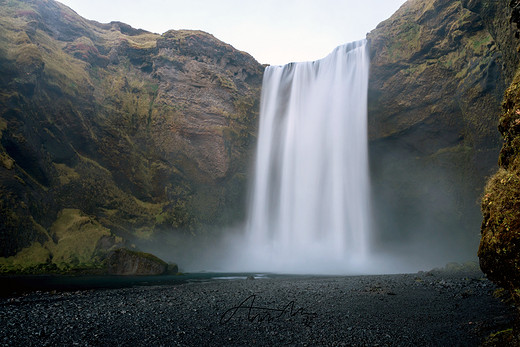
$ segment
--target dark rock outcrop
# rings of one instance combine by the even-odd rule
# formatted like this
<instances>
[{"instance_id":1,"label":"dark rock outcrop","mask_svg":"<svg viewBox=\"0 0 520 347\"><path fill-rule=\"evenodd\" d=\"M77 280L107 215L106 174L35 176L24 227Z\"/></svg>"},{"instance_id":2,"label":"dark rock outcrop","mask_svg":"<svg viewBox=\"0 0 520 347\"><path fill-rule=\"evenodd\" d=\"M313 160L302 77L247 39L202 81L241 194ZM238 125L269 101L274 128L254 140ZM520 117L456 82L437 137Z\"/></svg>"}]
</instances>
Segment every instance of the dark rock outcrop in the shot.
<instances>
[{"instance_id":1,"label":"dark rock outcrop","mask_svg":"<svg viewBox=\"0 0 520 347\"><path fill-rule=\"evenodd\" d=\"M120 248L109 253L105 261L106 263L107 273L111 275L138 275L136 276L145 275L164 275L168 270L168 264L163 261L152 254L140 252L132 251L124 248Z\"/></svg>"}]
</instances>

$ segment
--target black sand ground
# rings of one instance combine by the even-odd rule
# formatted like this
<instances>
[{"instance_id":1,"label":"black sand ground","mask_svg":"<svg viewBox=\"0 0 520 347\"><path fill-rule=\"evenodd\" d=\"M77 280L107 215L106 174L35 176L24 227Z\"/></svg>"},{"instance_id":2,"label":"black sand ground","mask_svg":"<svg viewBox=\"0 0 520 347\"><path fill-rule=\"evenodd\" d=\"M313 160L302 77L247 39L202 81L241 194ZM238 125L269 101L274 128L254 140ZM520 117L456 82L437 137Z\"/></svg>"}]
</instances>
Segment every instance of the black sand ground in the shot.
<instances>
[{"instance_id":1,"label":"black sand ground","mask_svg":"<svg viewBox=\"0 0 520 347\"><path fill-rule=\"evenodd\" d=\"M434 273L402 275L337 277L286 276L260 279L225 279L177 284L113 289L100 289L69 292L39 292L0 298L0 345L7 346L162 346L235 346L326 345L337 346L476 346L493 331L502 329L511 323L512 310L491 295L495 287L479 273Z\"/></svg>"}]
</instances>

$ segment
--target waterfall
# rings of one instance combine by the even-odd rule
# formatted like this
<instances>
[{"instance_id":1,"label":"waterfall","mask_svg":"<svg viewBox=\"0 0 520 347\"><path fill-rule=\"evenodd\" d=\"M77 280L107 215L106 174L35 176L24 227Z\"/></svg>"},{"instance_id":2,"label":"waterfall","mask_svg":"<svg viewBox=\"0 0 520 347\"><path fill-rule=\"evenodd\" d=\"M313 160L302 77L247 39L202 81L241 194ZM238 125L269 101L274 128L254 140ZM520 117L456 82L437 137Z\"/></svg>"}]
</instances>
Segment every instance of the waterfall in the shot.
<instances>
[{"instance_id":1,"label":"waterfall","mask_svg":"<svg viewBox=\"0 0 520 347\"><path fill-rule=\"evenodd\" d=\"M246 250L250 265L261 271L331 273L356 271L356 267L363 266L370 249L370 214L367 134L367 96L369 63L367 43L363 40L338 47L323 60L267 67L264 75L260 111L260 125L255 169L249 209Z\"/></svg>"}]
</instances>

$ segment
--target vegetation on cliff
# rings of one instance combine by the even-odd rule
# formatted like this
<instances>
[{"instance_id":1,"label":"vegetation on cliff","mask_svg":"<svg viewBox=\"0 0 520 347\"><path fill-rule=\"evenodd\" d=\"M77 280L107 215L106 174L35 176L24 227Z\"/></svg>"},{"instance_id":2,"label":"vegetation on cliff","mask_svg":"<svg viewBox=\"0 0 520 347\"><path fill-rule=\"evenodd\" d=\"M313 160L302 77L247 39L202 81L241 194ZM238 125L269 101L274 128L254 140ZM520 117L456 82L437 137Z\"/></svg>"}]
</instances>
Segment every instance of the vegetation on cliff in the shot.
<instances>
[{"instance_id":1,"label":"vegetation on cliff","mask_svg":"<svg viewBox=\"0 0 520 347\"><path fill-rule=\"evenodd\" d=\"M491 280L507 290L506 300L511 300L515 307L520 311L520 153L520 69L511 85L506 92L503 107L503 112L500 118L499 129L505 139L499 158L499 169L488 181L481 202L481 206L483 218L481 229L481 238L478 253L481 268ZM487 346L517 346L520 342L520 333L518 324L512 329L506 330L490 337Z\"/></svg>"},{"instance_id":2,"label":"vegetation on cliff","mask_svg":"<svg viewBox=\"0 0 520 347\"><path fill-rule=\"evenodd\" d=\"M421 251L421 257L448 257L452 260L462 261L474 256L478 241L480 213L477 203L486 179L496 168L496 158L500 145L499 135L495 130L505 87L513 78L512 65L516 66L518 58L511 43L515 36L509 24L508 0L409 0L391 18L383 22L367 36L371 45L371 74L369 88L369 130L374 203L378 236L386 244L393 241L400 244L405 239L418 240L417 248L426 245L431 254Z\"/></svg>"},{"instance_id":3,"label":"vegetation on cliff","mask_svg":"<svg viewBox=\"0 0 520 347\"><path fill-rule=\"evenodd\" d=\"M3 271L29 268L98 266L100 257L114 247L152 243L161 235L207 235L212 225L231 224L243 217L247 170L255 136L262 68L253 58L201 31L169 31L160 35L133 28L119 21L106 24L85 20L66 7L52 0L0 0L0 247L0 266ZM510 20L509 0L410 0L394 15L369 34L372 61L369 94L369 122L372 176L379 241L403 240L403 235L422 240L435 252L436 245L465 261L478 242L478 207L475 203L487 176L493 172L501 140L494 128L504 90L512 80L519 60ZM516 150L514 140L502 151L501 160L505 171ZM498 184L511 177L503 172Z\"/></svg>"},{"instance_id":4,"label":"vegetation on cliff","mask_svg":"<svg viewBox=\"0 0 520 347\"><path fill-rule=\"evenodd\" d=\"M482 270L487 274L489 278L509 291L517 306L520 304L520 250L517 245L520 235L520 70L517 70L516 75L508 89L506 90L500 118L498 128L504 139L498 160L499 169L488 181L481 202L483 218L481 229L482 235L478 253ZM520 22L520 18L513 11L511 22ZM518 2L512 1L510 7L518 7Z\"/></svg>"},{"instance_id":5,"label":"vegetation on cliff","mask_svg":"<svg viewBox=\"0 0 520 347\"><path fill-rule=\"evenodd\" d=\"M498 127L504 141L498 159L499 169L488 181L481 202L483 219L481 227L481 238L478 253L481 269L487 274L488 278L507 290L508 296L512 301L517 309L520 309L520 65L516 64L516 74L509 88L506 90ZM518 322L513 328L490 337L487 345L517 345L520 341L520 334ZM516 0L510 2L511 12L511 23L516 24L515 33L516 40L520 36L517 30L520 23L520 2ZM518 57L518 39L514 45Z\"/></svg>"},{"instance_id":6,"label":"vegetation on cliff","mask_svg":"<svg viewBox=\"0 0 520 347\"><path fill-rule=\"evenodd\" d=\"M83 19L70 9L52 0L0 0L0 219L0 262L4 270L50 263L76 265L96 263L95 246L102 238L109 247L121 242L126 244L151 242L158 233L202 233L211 225L232 223L242 216L246 189L245 177L255 133L262 68L253 58L203 32L195 31L170 31L161 35L138 30L119 22L103 24Z\"/></svg>"}]
</instances>

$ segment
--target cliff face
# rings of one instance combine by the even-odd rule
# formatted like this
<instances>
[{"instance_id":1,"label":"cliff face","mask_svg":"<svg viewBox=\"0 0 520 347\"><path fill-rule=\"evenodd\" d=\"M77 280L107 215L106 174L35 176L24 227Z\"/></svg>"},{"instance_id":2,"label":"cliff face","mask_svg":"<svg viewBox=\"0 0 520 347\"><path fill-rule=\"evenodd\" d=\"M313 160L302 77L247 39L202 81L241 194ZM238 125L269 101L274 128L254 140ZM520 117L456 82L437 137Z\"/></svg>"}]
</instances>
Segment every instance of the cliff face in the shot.
<instances>
[{"instance_id":1,"label":"cliff face","mask_svg":"<svg viewBox=\"0 0 520 347\"><path fill-rule=\"evenodd\" d=\"M12 0L0 2L0 193L0 257L14 256L24 249L35 248L47 255L49 243L56 245L59 238L52 229L62 209L77 209L77 215L88 215L101 232L92 242L105 233L131 240L147 240L160 231L174 232L203 230L205 225L233 222L242 216L246 182L245 178L254 138L263 67L251 57L203 32L193 31L172 31L159 35L136 29L122 23L101 24L83 19L70 9L52 0ZM53 251L45 261L52 262ZM10 257L8 263L12 264L18 260Z\"/></svg>"},{"instance_id":2,"label":"cliff face","mask_svg":"<svg viewBox=\"0 0 520 347\"><path fill-rule=\"evenodd\" d=\"M152 240L161 234L204 233L209 225L229 224L243 217L247 170L255 136L262 68L253 58L200 31L170 31L160 36L117 22L102 24L85 20L66 7L51 0L0 0L0 270L42 264L51 267L61 264L84 265L99 260L100 254L125 243ZM368 35L371 46L371 74L369 88L369 127L376 239L384 245L417 239L435 254L455 260L474 255L478 239L479 210L477 202L486 177L495 170L500 141L496 126L504 91L513 78L518 63L517 40L511 27L509 0L410 0L395 14Z\"/></svg>"},{"instance_id":3,"label":"cliff face","mask_svg":"<svg viewBox=\"0 0 520 347\"><path fill-rule=\"evenodd\" d=\"M501 144L496 125L506 85L511 81L518 57L515 53L514 34L509 23L509 1L468 0L409 0L388 20L382 23L368 35L371 43L371 77L369 91L369 119L372 177L374 185L375 215L379 240L386 243L394 240L417 239L432 252L456 260L474 256L478 242L479 210L477 202L486 178L496 169L496 158Z\"/></svg>"}]
</instances>

